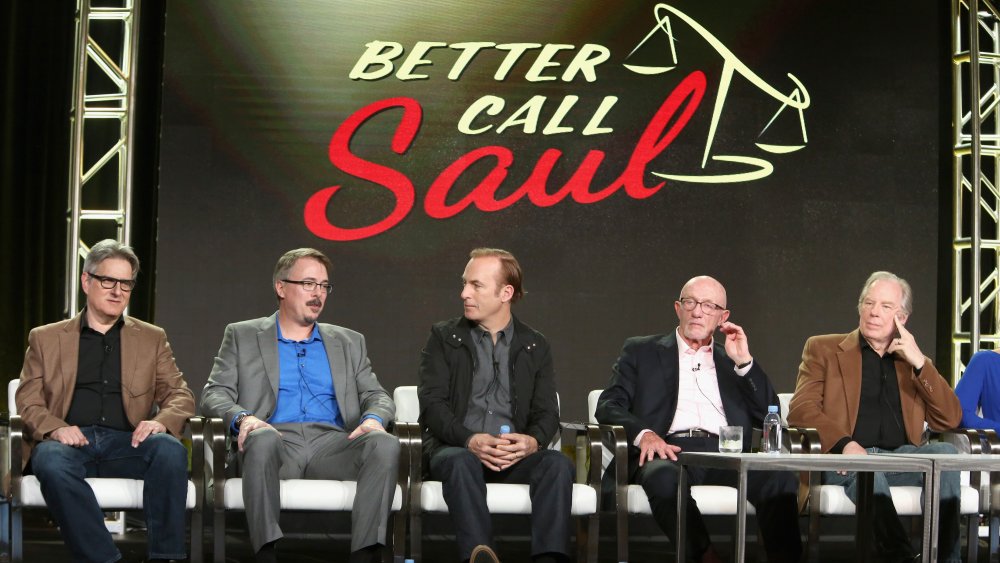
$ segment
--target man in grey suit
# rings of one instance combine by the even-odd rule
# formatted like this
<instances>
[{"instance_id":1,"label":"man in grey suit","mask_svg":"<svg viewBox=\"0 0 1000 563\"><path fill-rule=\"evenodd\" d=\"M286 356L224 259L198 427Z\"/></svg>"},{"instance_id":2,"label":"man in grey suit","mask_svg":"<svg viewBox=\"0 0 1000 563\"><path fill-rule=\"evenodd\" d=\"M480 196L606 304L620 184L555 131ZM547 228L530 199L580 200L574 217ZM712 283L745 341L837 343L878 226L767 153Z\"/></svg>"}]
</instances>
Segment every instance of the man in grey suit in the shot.
<instances>
[{"instance_id":1,"label":"man in grey suit","mask_svg":"<svg viewBox=\"0 0 1000 563\"><path fill-rule=\"evenodd\" d=\"M392 421L396 407L372 371L363 335L352 330L316 321L332 288L328 280L332 265L328 257L318 250L305 248L288 251L277 262L272 281L279 305L276 315L228 325L200 404L205 416L221 417L235 438L242 469L244 502L252 546L258 562L276 562L275 543L283 536L279 524L279 479L317 479L358 480L352 515L352 562L380 561L387 532L389 511L395 491L399 454L399 440L384 430Z\"/></svg>"}]
</instances>

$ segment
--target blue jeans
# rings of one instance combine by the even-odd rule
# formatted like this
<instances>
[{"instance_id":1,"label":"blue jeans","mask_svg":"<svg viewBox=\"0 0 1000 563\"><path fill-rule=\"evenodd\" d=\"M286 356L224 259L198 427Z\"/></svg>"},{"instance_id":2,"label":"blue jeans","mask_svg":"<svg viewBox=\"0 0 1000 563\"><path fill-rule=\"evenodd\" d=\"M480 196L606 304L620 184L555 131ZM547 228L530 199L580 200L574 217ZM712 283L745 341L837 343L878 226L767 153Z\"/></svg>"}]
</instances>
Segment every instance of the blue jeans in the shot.
<instances>
[{"instance_id":1,"label":"blue jeans","mask_svg":"<svg viewBox=\"0 0 1000 563\"><path fill-rule=\"evenodd\" d=\"M146 518L149 558L182 559L186 557L185 512L187 489L187 450L179 441L169 434L152 434L135 448L131 447L131 433L97 426L80 428L90 445L76 448L49 439L36 445L30 457L33 474L39 479L42 494L75 561L108 563L119 560L121 556L104 524L104 516L92 489L84 479L96 477L141 479L147 482L143 489L143 505Z\"/></svg>"},{"instance_id":2,"label":"blue jeans","mask_svg":"<svg viewBox=\"0 0 1000 563\"><path fill-rule=\"evenodd\" d=\"M923 479L922 473L898 472L875 472L873 476L873 529L877 549L888 559L902 559L916 554L911 545L908 534L900 522L891 498L890 486L921 486ZM960 476L959 472L943 472L941 478L939 538L939 561L961 563L960 544L960 507L961 497ZM953 454L958 452L950 443L932 442L921 446L905 445L892 451L878 448L866 448L869 453L887 452L913 454ZM851 472L844 476L831 472L823 472L823 483L844 486L845 492L851 501L857 504L857 492L856 473Z\"/></svg>"}]
</instances>

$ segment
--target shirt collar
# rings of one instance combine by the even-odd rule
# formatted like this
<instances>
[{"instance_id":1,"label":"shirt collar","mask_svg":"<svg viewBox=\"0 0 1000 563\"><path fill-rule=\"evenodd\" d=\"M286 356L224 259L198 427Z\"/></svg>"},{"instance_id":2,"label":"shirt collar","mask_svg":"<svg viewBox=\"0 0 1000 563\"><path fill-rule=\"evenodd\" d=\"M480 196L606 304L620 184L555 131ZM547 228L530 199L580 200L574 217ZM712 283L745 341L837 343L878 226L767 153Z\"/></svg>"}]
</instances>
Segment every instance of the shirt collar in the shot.
<instances>
[{"instance_id":1,"label":"shirt collar","mask_svg":"<svg viewBox=\"0 0 1000 563\"><path fill-rule=\"evenodd\" d=\"M675 329L676 339L678 343L679 350L681 354L686 354L690 355L703 354L711 356L713 352L713 346L714 342L696 349L689 346L684 338L679 334L679 329Z\"/></svg>"},{"instance_id":2,"label":"shirt collar","mask_svg":"<svg viewBox=\"0 0 1000 563\"><path fill-rule=\"evenodd\" d=\"M85 305L81 313L81 325L80 330L82 332L90 328L87 316L87 308ZM124 315L121 315L115 323L114 322L109 331L116 329L120 329L124 324Z\"/></svg>"},{"instance_id":3,"label":"shirt collar","mask_svg":"<svg viewBox=\"0 0 1000 563\"><path fill-rule=\"evenodd\" d=\"M308 338L299 342L304 343L311 343L317 340L322 341L321 335L318 329L318 324L314 322L312 332ZM277 314L275 315L275 321L277 332L277 340L283 342L287 343L296 342L292 340L284 338L281 331L280 324L277 320Z\"/></svg>"},{"instance_id":4,"label":"shirt collar","mask_svg":"<svg viewBox=\"0 0 1000 563\"><path fill-rule=\"evenodd\" d=\"M504 328L497 332L499 341L500 337L504 337L505 341L510 342L513 332L513 316ZM481 340L484 335L490 334L489 331L480 325L476 325L473 330L478 340Z\"/></svg>"}]
</instances>

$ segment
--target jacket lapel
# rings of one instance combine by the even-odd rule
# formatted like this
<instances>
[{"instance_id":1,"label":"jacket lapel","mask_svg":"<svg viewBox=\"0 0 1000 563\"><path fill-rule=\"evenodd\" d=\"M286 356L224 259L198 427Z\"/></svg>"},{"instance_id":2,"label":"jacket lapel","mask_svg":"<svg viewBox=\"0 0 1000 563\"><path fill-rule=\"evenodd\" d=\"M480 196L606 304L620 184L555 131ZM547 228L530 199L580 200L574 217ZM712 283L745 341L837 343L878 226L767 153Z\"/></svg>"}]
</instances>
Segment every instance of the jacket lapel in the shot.
<instances>
[{"instance_id":1,"label":"jacket lapel","mask_svg":"<svg viewBox=\"0 0 1000 563\"><path fill-rule=\"evenodd\" d=\"M60 408L56 409L60 418L64 418L68 412L76 382L79 357L79 347L82 313L79 313L64 329L59 335L60 353L59 367L63 391L60 396L64 398L61 402Z\"/></svg>"},{"instance_id":2,"label":"jacket lapel","mask_svg":"<svg viewBox=\"0 0 1000 563\"><path fill-rule=\"evenodd\" d=\"M125 321L120 334L121 372L121 378L123 397L126 402L131 395L128 390L133 389L133 381L135 377L138 358L138 342L141 331L138 325L134 322L129 317L125 317ZM126 412L128 412L127 405Z\"/></svg>"},{"instance_id":3,"label":"jacket lapel","mask_svg":"<svg viewBox=\"0 0 1000 563\"><path fill-rule=\"evenodd\" d=\"M346 400L347 394L347 366L348 360L344 346L340 339L331 331L326 331L321 324L320 329L330 368L337 404L341 411L341 416L345 422L360 419L360 412L353 412L356 401Z\"/></svg>"},{"instance_id":4,"label":"jacket lapel","mask_svg":"<svg viewBox=\"0 0 1000 563\"><path fill-rule=\"evenodd\" d=\"M837 355L844 391L844 396L847 401L847 420L849 421L851 433L854 432L858 414L860 402L861 376L861 355L859 330L856 329L847 335L839 344L840 350Z\"/></svg>"},{"instance_id":5,"label":"jacket lapel","mask_svg":"<svg viewBox=\"0 0 1000 563\"><path fill-rule=\"evenodd\" d=\"M668 404L664 406L664 412L669 413L663 432L670 428L677 406L679 390L679 369L678 346L675 332L664 337L658 341L657 352L663 375L663 383L665 390L665 396Z\"/></svg>"},{"instance_id":6,"label":"jacket lapel","mask_svg":"<svg viewBox=\"0 0 1000 563\"><path fill-rule=\"evenodd\" d=\"M732 367L733 363L725 353L724 345L718 342L713 342L713 358L718 386L727 424L743 424L736 414L742 410L739 406L744 403L736 383L738 376ZM747 381L753 384L749 377L745 377Z\"/></svg>"},{"instance_id":7,"label":"jacket lapel","mask_svg":"<svg viewBox=\"0 0 1000 563\"><path fill-rule=\"evenodd\" d=\"M257 335L261 358L272 392L272 397L276 403L278 393L278 387L280 372L277 345L276 315L266 318Z\"/></svg>"}]
</instances>

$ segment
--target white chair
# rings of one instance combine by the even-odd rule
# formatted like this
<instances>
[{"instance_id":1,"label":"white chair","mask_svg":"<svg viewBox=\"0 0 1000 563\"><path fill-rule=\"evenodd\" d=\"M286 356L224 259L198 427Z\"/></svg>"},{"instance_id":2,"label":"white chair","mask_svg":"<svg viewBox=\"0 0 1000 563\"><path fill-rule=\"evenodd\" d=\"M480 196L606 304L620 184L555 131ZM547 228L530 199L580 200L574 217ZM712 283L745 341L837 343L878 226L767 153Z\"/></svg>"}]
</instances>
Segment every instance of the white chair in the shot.
<instances>
[{"instance_id":1,"label":"white chair","mask_svg":"<svg viewBox=\"0 0 1000 563\"><path fill-rule=\"evenodd\" d=\"M214 563L225 563L226 512L244 512L242 478L230 477L227 473L235 473L235 468L226 468L227 439L228 431L221 418L210 418L209 423L208 440L211 457L213 529ZM356 481L300 479L280 480L280 507L282 511L321 512L351 512L356 494ZM409 453L409 425L395 424L395 432L401 446L399 473L391 508L390 527L392 531L387 536L388 548L393 552L394 561L402 561L405 542L405 519L400 524L392 513L405 512Z\"/></svg>"},{"instance_id":2,"label":"white chair","mask_svg":"<svg viewBox=\"0 0 1000 563\"><path fill-rule=\"evenodd\" d=\"M577 561L597 562L598 541L600 476L596 469L588 474L585 467L587 454L586 447L591 447L592 456L598 456L599 437L595 429L582 424L562 423L563 429L577 432L577 481L586 480L586 484L578 482L573 485L571 515L579 517L577 531ZM441 481L423 481L419 428L412 438L415 444L411 450L410 477L412 499L410 509L410 557L419 562L421 556L422 528L421 516L425 513L448 513L448 507L444 500ZM531 506L528 485L489 483L487 487L487 504L491 514L510 514L531 515ZM403 386L395 388L394 395L397 421L416 423L419 415L419 402L416 386ZM558 449L558 434L549 446Z\"/></svg>"},{"instance_id":3,"label":"white chair","mask_svg":"<svg viewBox=\"0 0 1000 563\"><path fill-rule=\"evenodd\" d=\"M820 518L832 516L855 516L857 506L847 497L844 487L839 485L822 485L818 472L809 476L809 501L808 505L809 527L809 560L818 561L819 533ZM978 513L988 511L988 505L980 507L980 494L978 486L969 486L969 472L963 472L960 509L963 516L969 517L967 551L968 561L976 561L978 542ZM922 516L921 495L923 488L918 486L894 486L890 489L894 505L899 516ZM978 446L979 438L975 432L969 434L965 431L941 433L940 438L955 445L959 452L972 453L983 453ZM782 412L782 422L787 424L786 418L792 393L783 393L779 395ZM813 452L818 452L818 434L812 433L814 444Z\"/></svg>"},{"instance_id":4,"label":"white chair","mask_svg":"<svg viewBox=\"0 0 1000 563\"><path fill-rule=\"evenodd\" d=\"M19 378L8 382L8 405L10 416L9 460L11 523L11 560L16 563L23 561L23 547L22 510L30 508L47 508L35 475L22 475L22 445L24 438L24 422L17 413L15 394L19 384ZM187 487L186 507L191 515L190 561L200 563L203 557L204 443L203 420L200 416L189 419L191 447L191 474ZM143 509L143 481L119 478L87 478L87 482L93 489L100 507L105 511L138 511Z\"/></svg>"}]
</instances>

